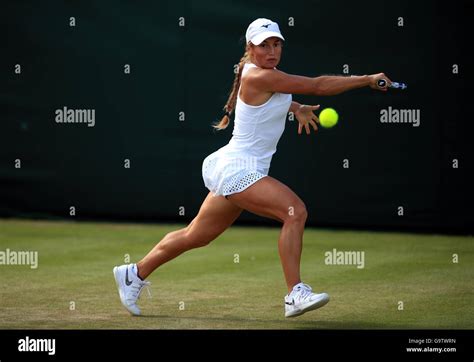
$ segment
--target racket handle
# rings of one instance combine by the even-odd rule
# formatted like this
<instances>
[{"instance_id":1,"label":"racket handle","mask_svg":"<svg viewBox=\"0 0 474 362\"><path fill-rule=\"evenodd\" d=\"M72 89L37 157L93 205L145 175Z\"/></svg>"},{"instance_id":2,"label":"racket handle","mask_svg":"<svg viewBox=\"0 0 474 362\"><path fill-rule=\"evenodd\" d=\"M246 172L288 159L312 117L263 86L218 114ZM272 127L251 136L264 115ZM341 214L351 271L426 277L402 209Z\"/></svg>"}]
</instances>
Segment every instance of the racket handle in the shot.
<instances>
[{"instance_id":1,"label":"racket handle","mask_svg":"<svg viewBox=\"0 0 474 362\"><path fill-rule=\"evenodd\" d=\"M407 85L404 83L396 82L392 82L389 87L392 88L398 89L402 89L403 90L407 88ZM377 85L381 88L383 88L387 87L387 80L385 79L380 79L377 81Z\"/></svg>"}]
</instances>

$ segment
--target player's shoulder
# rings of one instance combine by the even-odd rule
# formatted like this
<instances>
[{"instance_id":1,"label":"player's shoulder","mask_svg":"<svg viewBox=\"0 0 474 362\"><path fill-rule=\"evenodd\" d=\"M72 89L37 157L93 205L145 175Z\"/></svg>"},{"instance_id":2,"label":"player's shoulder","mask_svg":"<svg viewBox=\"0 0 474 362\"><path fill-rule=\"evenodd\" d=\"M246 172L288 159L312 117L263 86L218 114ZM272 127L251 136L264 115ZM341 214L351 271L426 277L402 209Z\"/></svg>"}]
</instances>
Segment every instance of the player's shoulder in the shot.
<instances>
[{"instance_id":1,"label":"player's shoulder","mask_svg":"<svg viewBox=\"0 0 474 362\"><path fill-rule=\"evenodd\" d=\"M248 83L254 83L267 82L271 81L282 72L275 68L268 69L270 68L251 67L253 68L248 69L246 73L242 78L242 81Z\"/></svg>"}]
</instances>

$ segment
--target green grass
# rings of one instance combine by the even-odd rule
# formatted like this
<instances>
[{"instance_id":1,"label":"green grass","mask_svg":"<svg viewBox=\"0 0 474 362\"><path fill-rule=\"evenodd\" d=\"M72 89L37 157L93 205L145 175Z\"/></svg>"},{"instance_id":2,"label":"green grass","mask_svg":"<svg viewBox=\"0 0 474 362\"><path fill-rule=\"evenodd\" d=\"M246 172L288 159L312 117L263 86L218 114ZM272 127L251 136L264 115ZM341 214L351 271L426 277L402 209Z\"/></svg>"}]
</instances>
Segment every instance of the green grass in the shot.
<instances>
[{"instance_id":1,"label":"green grass","mask_svg":"<svg viewBox=\"0 0 474 362\"><path fill-rule=\"evenodd\" d=\"M113 266L123 264L125 254L129 254L132 261L137 261L168 232L178 229L181 225L167 225L11 220L0 220L0 249L39 251L39 264L37 270L26 266L0 265L0 328L93 329L143 329L228 329L349 329L474 328L474 249L472 237L382 232L371 232L310 229L305 230L302 264L302 279L316 290L329 292L331 300L327 306L294 319L284 319L283 314L283 300L286 290L278 256L277 243L280 229L233 226L207 247L190 251L163 266L150 276L153 297L149 300L145 291L140 302L144 316L132 317L121 307L112 273ZM352 265L325 265L324 251L341 250L365 251L365 268L359 269ZM459 262L454 264L451 257L455 253L459 255ZM404 302L404 310L398 310L398 301ZM240 263L234 263L234 254L239 254ZM75 310L70 310L70 302L75 302ZM180 310L180 302L184 302L184 310Z\"/></svg>"}]
</instances>

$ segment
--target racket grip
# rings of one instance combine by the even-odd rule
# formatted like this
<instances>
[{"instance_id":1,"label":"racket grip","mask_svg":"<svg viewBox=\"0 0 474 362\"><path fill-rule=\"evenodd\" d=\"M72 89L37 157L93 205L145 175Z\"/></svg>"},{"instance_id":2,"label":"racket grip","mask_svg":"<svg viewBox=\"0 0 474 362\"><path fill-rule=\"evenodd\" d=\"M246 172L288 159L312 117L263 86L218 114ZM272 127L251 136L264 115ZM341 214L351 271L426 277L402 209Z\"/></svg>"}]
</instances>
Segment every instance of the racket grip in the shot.
<instances>
[{"instance_id":1,"label":"racket grip","mask_svg":"<svg viewBox=\"0 0 474 362\"><path fill-rule=\"evenodd\" d=\"M398 89L402 89L403 90L407 88L407 85L404 83L396 82L392 82L389 87L392 88ZM380 79L377 81L377 85L381 88L383 88L387 87L387 80L385 79Z\"/></svg>"}]
</instances>

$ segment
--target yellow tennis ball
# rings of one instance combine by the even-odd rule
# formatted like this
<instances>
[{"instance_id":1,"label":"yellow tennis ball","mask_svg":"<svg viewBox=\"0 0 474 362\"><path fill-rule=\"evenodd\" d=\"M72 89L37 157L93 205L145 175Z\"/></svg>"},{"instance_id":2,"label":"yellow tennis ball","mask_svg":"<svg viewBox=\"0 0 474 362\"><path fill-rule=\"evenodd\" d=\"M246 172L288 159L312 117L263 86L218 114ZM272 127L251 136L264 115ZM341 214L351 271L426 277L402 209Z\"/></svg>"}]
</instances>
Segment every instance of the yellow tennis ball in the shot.
<instances>
[{"instance_id":1,"label":"yellow tennis ball","mask_svg":"<svg viewBox=\"0 0 474 362\"><path fill-rule=\"evenodd\" d=\"M326 128L330 128L336 125L338 121L338 113L332 108L326 108L321 111L319 115L319 119L321 126L322 126Z\"/></svg>"}]
</instances>

